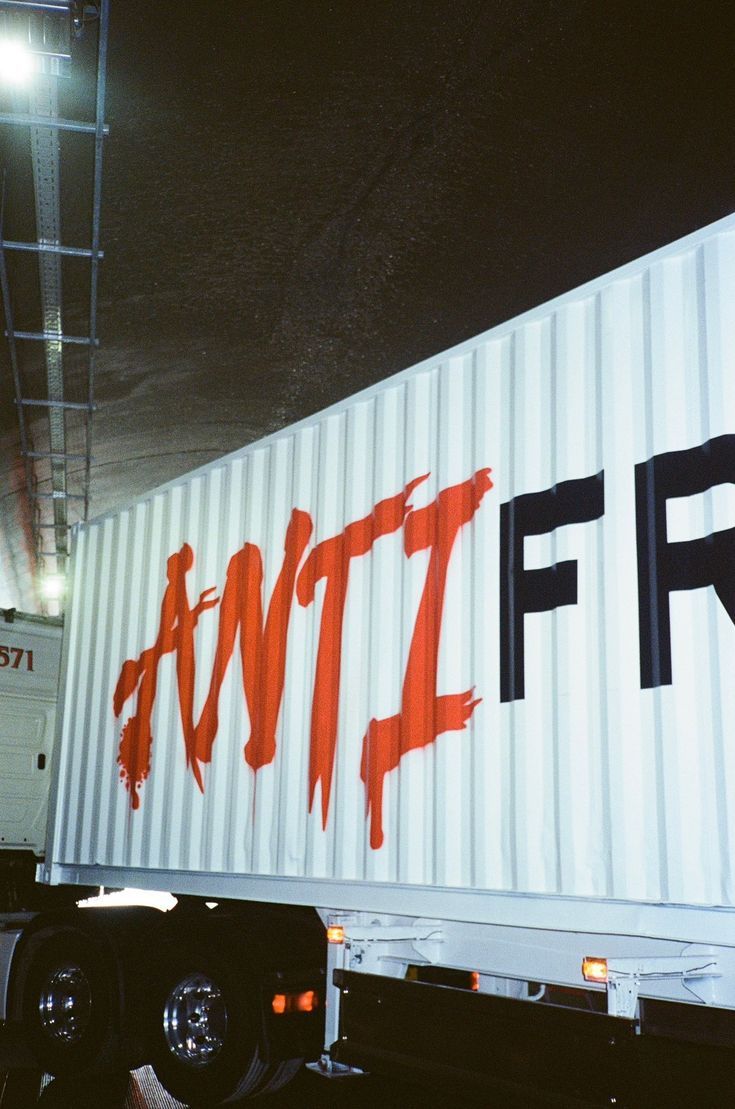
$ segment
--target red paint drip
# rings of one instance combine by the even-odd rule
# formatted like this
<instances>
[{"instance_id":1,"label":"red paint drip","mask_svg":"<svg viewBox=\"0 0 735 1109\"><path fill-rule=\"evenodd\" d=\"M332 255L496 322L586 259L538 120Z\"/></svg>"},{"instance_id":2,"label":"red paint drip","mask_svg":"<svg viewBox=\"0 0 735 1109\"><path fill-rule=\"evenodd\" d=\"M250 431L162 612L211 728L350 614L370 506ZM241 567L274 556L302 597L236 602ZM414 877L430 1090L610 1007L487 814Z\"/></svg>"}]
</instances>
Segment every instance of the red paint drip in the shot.
<instances>
[{"instance_id":1,"label":"red paint drip","mask_svg":"<svg viewBox=\"0 0 735 1109\"><path fill-rule=\"evenodd\" d=\"M486 493L492 486L489 469L481 469L468 481L441 491L432 504L411 513L405 523L404 544L407 557L424 548L431 550L427 576L410 647L403 687L400 713L384 720L371 720L363 742L361 776L366 785L371 847L377 850L383 843L383 792L385 775L397 767L404 754L411 750L430 745L443 732L463 730L480 699L472 699L473 689L456 694L438 696L436 691L441 625L447 574L453 546L460 529L472 519Z\"/></svg>"},{"instance_id":2,"label":"red paint drip","mask_svg":"<svg viewBox=\"0 0 735 1109\"><path fill-rule=\"evenodd\" d=\"M311 722L309 778L309 811L312 810L317 783L321 782L322 825L326 828L337 742L343 623L349 576L350 560L368 553L377 539L398 530L403 524L410 507L408 500L412 492L429 475L423 475L408 483L402 492L378 503L371 514L348 525L342 533L318 544L309 555L298 577L297 594L300 605L306 606L313 602L317 583L321 579L326 579L318 645Z\"/></svg>"}]
</instances>

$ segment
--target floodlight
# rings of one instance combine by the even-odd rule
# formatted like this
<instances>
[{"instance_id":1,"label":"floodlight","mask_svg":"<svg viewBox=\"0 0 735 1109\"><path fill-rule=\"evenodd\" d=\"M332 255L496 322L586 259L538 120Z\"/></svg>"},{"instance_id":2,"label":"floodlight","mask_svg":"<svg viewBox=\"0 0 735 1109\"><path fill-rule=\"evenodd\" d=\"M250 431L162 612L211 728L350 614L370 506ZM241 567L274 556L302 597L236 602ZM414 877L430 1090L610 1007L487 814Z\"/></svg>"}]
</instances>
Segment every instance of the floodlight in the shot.
<instances>
[{"instance_id":1,"label":"floodlight","mask_svg":"<svg viewBox=\"0 0 735 1109\"><path fill-rule=\"evenodd\" d=\"M0 44L0 81L8 84L21 85L29 81L36 70L37 66L36 58L27 45L16 39L1 39Z\"/></svg>"},{"instance_id":2,"label":"floodlight","mask_svg":"<svg viewBox=\"0 0 735 1109\"><path fill-rule=\"evenodd\" d=\"M63 575L59 574L48 574L43 577L41 581L41 593L46 600L53 601L60 600L64 594L65 584L65 579Z\"/></svg>"}]
</instances>

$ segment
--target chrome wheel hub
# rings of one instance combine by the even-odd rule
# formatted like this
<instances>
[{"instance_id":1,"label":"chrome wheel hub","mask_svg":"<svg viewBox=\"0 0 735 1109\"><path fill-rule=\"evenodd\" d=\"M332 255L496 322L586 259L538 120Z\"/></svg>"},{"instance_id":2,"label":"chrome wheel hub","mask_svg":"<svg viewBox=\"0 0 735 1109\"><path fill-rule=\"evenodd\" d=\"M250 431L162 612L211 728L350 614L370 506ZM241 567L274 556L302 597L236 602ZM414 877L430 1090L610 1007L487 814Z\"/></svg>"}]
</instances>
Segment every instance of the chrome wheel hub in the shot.
<instances>
[{"instance_id":1,"label":"chrome wheel hub","mask_svg":"<svg viewBox=\"0 0 735 1109\"><path fill-rule=\"evenodd\" d=\"M89 981L83 969L76 964L70 963L57 967L49 973L40 992L38 1006L41 1026L45 1034L54 1040L73 1045L80 1040L89 1026L92 1008L92 999Z\"/></svg>"},{"instance_id":2,"label":"chrome wheel hub","mask_svg":"<svg viewBox=\"0 0 735 1109\"><path fill-rule=\"evenodd\" d=\"M194 973L180 980L167 997L163 1011L163 1031L168 1048L178 1060L186 1065L197 1068L207 1066L220 1053L224 1044L227 1027L227 1008L222 991L212 979L200 973Z\"/></svg>"}]
</instances>

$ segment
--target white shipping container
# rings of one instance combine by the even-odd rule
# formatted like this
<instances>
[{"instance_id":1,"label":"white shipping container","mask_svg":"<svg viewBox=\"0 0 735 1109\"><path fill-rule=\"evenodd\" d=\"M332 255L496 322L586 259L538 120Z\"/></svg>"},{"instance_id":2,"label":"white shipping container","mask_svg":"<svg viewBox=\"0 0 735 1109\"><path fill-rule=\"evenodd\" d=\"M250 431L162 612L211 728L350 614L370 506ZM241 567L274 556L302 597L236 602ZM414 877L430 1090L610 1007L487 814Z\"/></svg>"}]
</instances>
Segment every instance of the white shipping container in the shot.
<instances>
[{"instance_id":1,"label":"white shipping container","mask_svg":"<svg viewBox=\"0 0 735 1109\"><path fill-rule=\"evenodd\" d=\"M735 590L728 578L735 537L735 218L728 218L198 471L76 531L63 667L61 728L45 875L50 880L157 888L487 922L728 942L735 902L735 692L729 675L735 658Z\"/></svg>"}]
</instances>

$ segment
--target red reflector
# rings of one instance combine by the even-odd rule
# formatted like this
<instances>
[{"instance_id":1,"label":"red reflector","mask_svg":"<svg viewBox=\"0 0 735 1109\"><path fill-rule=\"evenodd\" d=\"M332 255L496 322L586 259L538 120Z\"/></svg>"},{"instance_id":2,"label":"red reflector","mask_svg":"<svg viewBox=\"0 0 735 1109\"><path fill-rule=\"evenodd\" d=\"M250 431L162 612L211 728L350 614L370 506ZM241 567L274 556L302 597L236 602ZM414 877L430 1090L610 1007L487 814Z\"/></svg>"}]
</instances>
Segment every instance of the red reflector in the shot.
<instances>
[{"instance_id":1,"label":"red reflector","mask_svg":"<svg viewBox=\"0 0 735 1109\"><path fill-rule=\"evenodd\" d=\"M316 991L310 990L299 993L277 994L272 997L272 1010L275 1015L280 1015L298 1012L307 1013L315 1011L319 1006L319 999Z\"/></svg>"},{"instance_id":2,"label":"red reflector","mask_svg":"<svg viewBox=\"0 0 735 1109\"><path fill-rule=\"evenodd\" d=\"M296 997L296 1007L299 1012L313 1012L318 1006L318 999L314 990L303 992Z\"/></svg>"}]
</instances>

